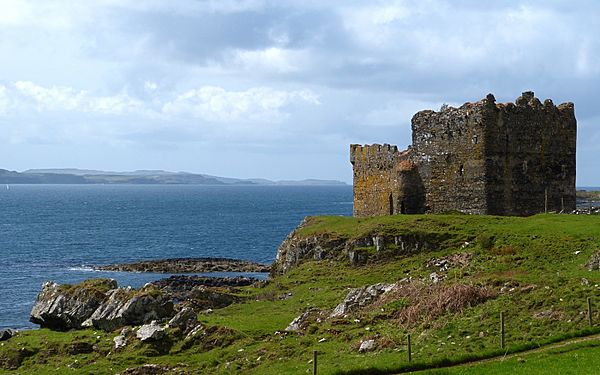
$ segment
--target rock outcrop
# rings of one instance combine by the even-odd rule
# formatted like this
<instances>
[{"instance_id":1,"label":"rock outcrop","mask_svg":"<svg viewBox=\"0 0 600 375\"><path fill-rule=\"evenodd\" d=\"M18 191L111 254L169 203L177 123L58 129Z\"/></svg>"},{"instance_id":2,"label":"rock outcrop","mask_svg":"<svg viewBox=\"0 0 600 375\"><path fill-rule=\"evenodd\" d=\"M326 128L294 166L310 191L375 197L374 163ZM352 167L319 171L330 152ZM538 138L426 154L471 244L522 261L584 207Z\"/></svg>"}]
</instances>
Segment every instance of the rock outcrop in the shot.
<instances>
[{"instance_id":1,"label":"rock outcrop","mask_svg":"<svg viewBox=\"0 0 600 375\"><path fill-rule=\"evenodd\" d=\"M150 283L138 290L130 288L118 288L115 280L97 279L88 280L76 285L61 285L51 282L45 283L32 310L30 320L43 327L58 330L78 329L88 327L111 331L127 326L147 324L154 320L165 322L177 315L176 319L172 320L172 325L182 329L186 333L197 325L196 311L221 308L240 301L241 297L235 295L236 287L250 285L257 280L248 278L212 278L192 276L177 276Z\"/></svg>"},{"instance_id":2,"label":"rock outcrop","mask_svg":"<svg viewBox=\"0 0 600 375\"><path fill-rule=\"evenodd\" d=\"M376 345L375 340L371 339L363 341L362 341L359 348L359 352L365 352L372 351L375 349Z\"/></svg>"},{"instance_id":3,"label":"rock outcrop","mask_svg":"<svg viewBox=\"0 0 600 375\"><path fill-rule=\"evenodd\" d=\"M197 326L198 323L196 311L192 308L188 307L183 307L168 323L169 327L177 328L181 330L183 333L187 333Z\"/></svg>"},{"instance_id":4,"label":"rock outcrop","mask_svg":"<svg viewBox=\"0 0 600 375\"><path fill-rule=\"evenodd\" d=\"M114 350L119 350L127 346L127 345L129 341L129 337L132 333L132 329L130 327L126 327L121 330L121 331L119 335L113 338L114 346Z\"/></svg>"},{"instance_id":5,"label":"rock outcrop","mask_svg":"<svg viewBox=\"0 0 600 375\"><path fill-rule=\"evenodd\" d=\"M135 325L144 324L156 320L160 320L172 317L175 313L173 302L164 294L160 291L151 288L150 290L144 289L137 292L133 292L129 289L116 289L108 292L109 299L99 307L90 317L86 324L107 331L112 331L127 325Z\"/></svg>"},{"instance_id":6,"label":"rock outcrop","mask_svg":"<svg viewBox=\"0 0 600 375\"><path fill-rule=\"evenodd\" d=\"M0 341L4 341L8 340L14 336L16 335L17 331L16 331L12 329L0 329Z\"/></svg>"},{"instance_id":7,"label":"rock outcrop","mask_svg":"<svg viewBox=\"0 0 600 375\"><path fill-rule=\"evenodd\" d=\"M307 327L311 321L316 321L314 322L321 323L321 317L320 317L323 312L320 310L315 308L311 308L306 311L297 317L286 327L285 332L294 332L298 333L304 331Z\"/></svg>"},{"instance_id":8,"label":"rock outcrop","mask_svg":"<svg viewBox=\"0 0 600 375\"><path fill-rule=\"evenodd\" d=\"M600 270L600 250L592 255L586 264L586 267L591 271L595 271Z\"/></svg>"},{"instance_id":9,"label":"rock outcrop","mask_svg":"<svg viewBox=\"0 0 600 375\"><path fill-rule=\"evenodd\" d=\"M307 218L295 230L290 233L279 247L277 253L276 260L270 269L272 274L286 274L290 269L307 260L320 260L328 258L339 257L342 253L345 247L345 241L342 239L329 237L327 234L311 236L303 236L299 235L299 231L307 224Z\"/></svg>"},{"instance_id":10,"label":"rock outcrop","mask_svg":"<svg viewBox=\"0 0 600 375\"><path fill-rule=\"evenodd\" d=\"M128 325L134 325L147 323L151 321L169 318L175 314L172 301L162 292L153 288L148 288L137 291L130 288L117 288L117 284L114 280L100 279L91 279L76 285L61 285L51 282L45 283L31 312L30 320L44 328L60 330L78 329L91 326L109 331Z\"/></svg>"},{"instance_id":11,"label":"rock outcrop","mask_svg":"<svg viewBox=\"0 0 600 375\"><path fill-rule=\"evenodd\" d=\"M142 341L156 341L161 339L166 336L166 327L159 325L156 321L152 321L151 323L143 325L138 329L136 333L136 337Z\"/></svg>"},{"instance_id":12,"label":"rock outcrop","mask_svg":"<svg viewBox=\"0 0 600 375\"><path fill-rule=\"evenodd\" d=\"M64 330L81 328L82 323L90 317L107 299L106 292L117 287L115 280L99 279L85 281L77 286L66 285L62 285L52 282L48 282L44 283L41 291L31 312L30 321L41 326L43 328L48 328L56 330Z\"/></svg>"},{"instance_id":13,"label":"rock outcrop","mask_svg":"<svg viewBox=\"0 0 600 375\"><path fill-rule=\"evenodd\" d=\"M403 228L403 233L382 235L377 232L356 238L345 238L325 232L318 234L304 235L301 230L316 218L308 217L294 230L286 238L278 248L275 262L272 266L271 275L279 275L287 273L293 268L306 261L332 259L349 261L351 265L356 266L367 264L370 260L383 258L392 255L407 255L423 251L437 250L445 241L453 241L457 244L462 243L458 238L454 239L450 233L440 233L432 232L428 233L413 231L408 228Z\"/></svg>"},{"instance_id":14,"label":"rock outcrop","mask_svg":"<svg viewBox=\"0 0 600 375\"><path fill-rule=\"evenodd\" d=\"M396 284L388 284L381 283L367 286L360 288L351 289L350 291L342 302L336 306L330 317L340 317L358 310L372 303L382 295L387 292L393 289Z\"/></svg>"}]
</instances>

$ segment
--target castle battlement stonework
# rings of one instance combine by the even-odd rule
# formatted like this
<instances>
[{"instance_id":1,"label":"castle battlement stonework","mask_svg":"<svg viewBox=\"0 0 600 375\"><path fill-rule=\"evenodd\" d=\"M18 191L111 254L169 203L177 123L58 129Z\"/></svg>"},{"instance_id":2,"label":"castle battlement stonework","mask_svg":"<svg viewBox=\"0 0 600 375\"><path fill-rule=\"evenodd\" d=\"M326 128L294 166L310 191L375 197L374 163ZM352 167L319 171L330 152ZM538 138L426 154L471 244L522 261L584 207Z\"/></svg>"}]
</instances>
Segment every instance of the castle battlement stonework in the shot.
<instances>
[{"instance_id":1,"label":"castle battlement stonework","mask_svg":"<svg viewBox=\"0 0 600 375\"><path fill-rule=\"evenodd\" d=\"M565 103L555 106L549 98L542 103L530 92L525 92L513 103L496 103L493 94L476 103L466 103L458 108L443 106L439 112L428 110L417 112L412 119L412 145L403 151L392 145L350 145L350 160L353 166L354 198L354 215L359 217L408 213L437 213L456 210L468 213L502 215L529 215L546 211L570 211L575 209L576 143L576 121L573 103Z\"/></svg>"}]
</instances>

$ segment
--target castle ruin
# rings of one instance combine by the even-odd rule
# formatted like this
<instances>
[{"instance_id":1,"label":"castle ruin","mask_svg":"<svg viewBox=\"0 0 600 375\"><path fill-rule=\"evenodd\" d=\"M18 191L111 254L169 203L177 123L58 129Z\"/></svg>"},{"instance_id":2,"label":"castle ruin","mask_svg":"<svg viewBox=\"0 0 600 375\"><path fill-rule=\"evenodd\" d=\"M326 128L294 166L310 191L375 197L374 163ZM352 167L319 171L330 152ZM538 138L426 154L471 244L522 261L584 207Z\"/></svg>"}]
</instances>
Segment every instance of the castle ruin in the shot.
<instances>
[{"instance_id":1,"label":"castle ruin","mask_svg":"<svg viewBox=\"0 0 600 375\"><path fill-rule=\"evenodd\" d=\"M459 108L445 106L438 112L427 110L419 112L412 117L412 145L402 152L392 145L350 145L350 158L353 168L354 194L354 216L368 216L456 211L478 214L507 215L529 215L546 211L570 211L575 209L576 143L576 122L573 103L565 103L555 106L549 98L542 103L530 92L525 92L513 103L496 104L493 94L476 103L466 103Z\"/></svg>"}]
</instances>

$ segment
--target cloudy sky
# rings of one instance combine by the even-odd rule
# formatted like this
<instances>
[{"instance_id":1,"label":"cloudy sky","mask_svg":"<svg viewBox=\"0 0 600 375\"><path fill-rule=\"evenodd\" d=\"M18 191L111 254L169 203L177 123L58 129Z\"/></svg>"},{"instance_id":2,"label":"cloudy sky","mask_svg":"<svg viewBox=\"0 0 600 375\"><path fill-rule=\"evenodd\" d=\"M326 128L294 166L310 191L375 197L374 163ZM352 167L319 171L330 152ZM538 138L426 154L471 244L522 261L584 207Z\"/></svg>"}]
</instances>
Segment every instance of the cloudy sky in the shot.
<instances>
[{"instance_id":1,"label":"cloudy sky","mask_svg":"<svg viewBox=\"0 0 600 375\"><path fill-rule=\"evenodd\" d=\"M499 101L513 101L522 91L533 90L540 99L552 98L555 103L574 101L578 120L578 185L600 185L596 156L600 154L600 95L600 5L594 1L451 1L429 0L374 1L196 0L100 0L72 1L0 0L0 168L19 170L31 168L68 167L113 170L154 169L197 172L236 177L263 177L277 179L330 178L352 181L347 147L351 143L393 143L405 148L410 142L410 118L415 111L479 100L491 91Z\"/></svg>"}]
</instances>

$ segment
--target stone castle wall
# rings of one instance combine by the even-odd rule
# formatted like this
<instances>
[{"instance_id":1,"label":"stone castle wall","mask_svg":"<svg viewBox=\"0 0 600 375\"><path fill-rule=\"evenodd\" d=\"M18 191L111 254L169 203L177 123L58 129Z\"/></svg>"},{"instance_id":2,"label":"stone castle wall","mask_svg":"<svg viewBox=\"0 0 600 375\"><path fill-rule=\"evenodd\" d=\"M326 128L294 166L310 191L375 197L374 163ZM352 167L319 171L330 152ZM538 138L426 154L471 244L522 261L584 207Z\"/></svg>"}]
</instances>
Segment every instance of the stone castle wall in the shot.
<instances>
[{"instance_id":1,"label":"stone castle wall","mask_svg":"<svg viewBox=\"0 0 600 375\"><path fill-rule=\"evenodd\" d=\"M423 188L419 186L420 177L410 157L410 151L399 152L397 147L386 144L382 145L375 144L370 146L350 145L350 156L354 171L354 216L369 216L424 212L424 203L421 197Z\"/></svg>"},{"instance_id":2,"label":"stone castle wall","mask_svg":"<svg viewBox=\"0 0 600 375\"><path fill-rule=\"evenodd\" d=\"M476 107L470 103L458 108L447 107L438 112L432 111L421 111L414 115L412 121L413 146L416 163L426 191L426 212L441 212L455 210L464 212L482 214L487 212L487 201L485 189L485 131L486 123Z\"/></svg>"},{"instance_id":3,"label":"stone castle wall","mask_svg":"<svg viewBox=\"0 0 600 375\"><path fill-rule=\"evenodd\" d=\"M576 167L576 122L573 103L567 103L556 106L548 99L542 104L531 92L527 92L517 99L515 103L500 104L489 110L487 114L489 118L486 134L486 162L487 200L490 204L489 213L501 215L527 215L544 212L546 204L546 194L548 211L573 211L576 207L575 187Z\"/></svg>"},{"instance_id":4,"label":"stone castle wall","mask_svg":"<svg viewBox=\"0 0 600 375\"><path fill-rule=\"evenodd\" d=\"M544 211L547 205L548 211L574 210L575 206L575 172L576 122L572 102L554 106L549 99L542 104L531 92L526 92L514 103L496 104L492 94L478 102L465 104L459 108L445 106L438 112L429 110L419 112L412 118L413 144L407 151L399 151L396 146L384 145L359 146L351 144L351 160L354 171L354 216L387 215L401 213L439 212L454 210L470 213L508 215L527 215Z\"/></svg>"}]
</instances>

